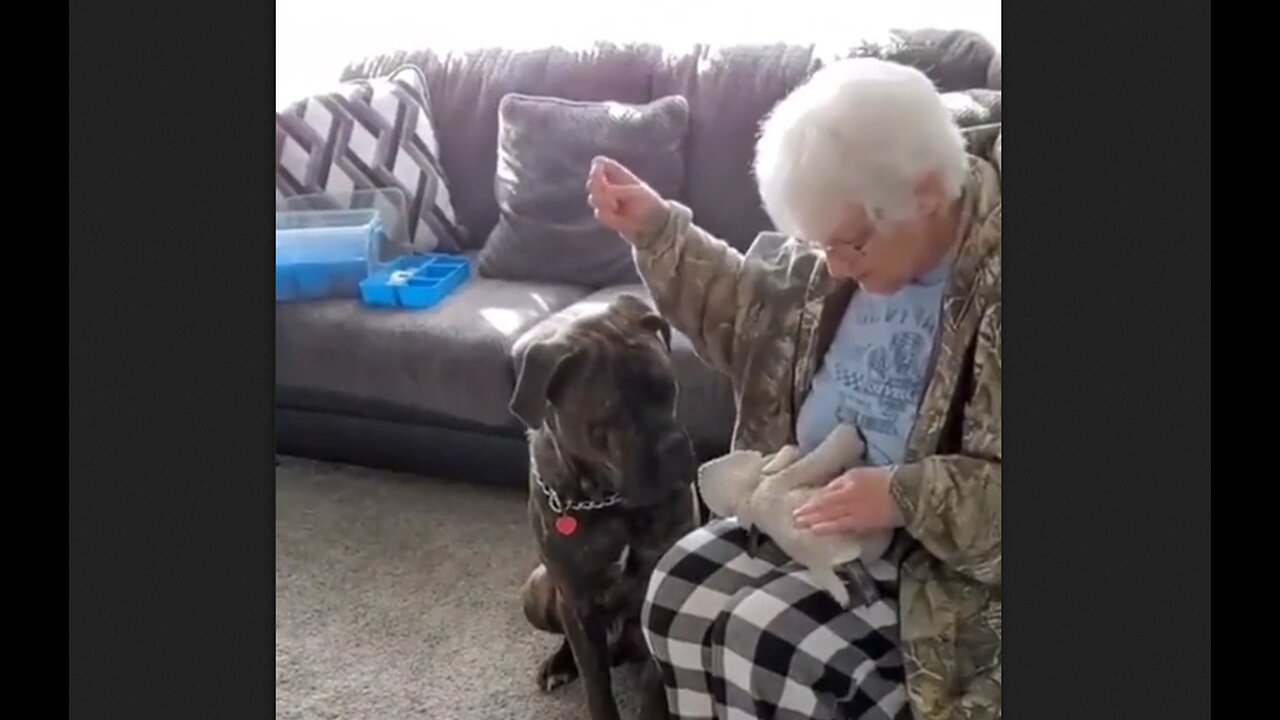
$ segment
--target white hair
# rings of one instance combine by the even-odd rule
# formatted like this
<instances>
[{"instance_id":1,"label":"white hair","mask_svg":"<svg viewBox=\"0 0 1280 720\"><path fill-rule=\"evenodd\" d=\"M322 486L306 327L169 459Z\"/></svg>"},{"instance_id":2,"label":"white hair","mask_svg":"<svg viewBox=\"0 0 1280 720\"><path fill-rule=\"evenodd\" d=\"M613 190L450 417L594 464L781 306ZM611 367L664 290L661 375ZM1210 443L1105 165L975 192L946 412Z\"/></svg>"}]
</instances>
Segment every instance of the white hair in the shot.
<instances>
[{"instance_id":1,"label":"white hair","mask_svg":"<svg viewBox=\"0 0 1280 720\"><path fill-rule=\"evenodd\" d=\"M778 104L763 121L753 166L764 208L779 231L813 241L824 241L844 220L853 203L862 203L873 221L914 216L913 188L927 174L936 171L949 200L959 197L969 169L964 140L932 82L921 71L896 63L866 57L838 61L820 70Z\"/></svg>"}]
</instances>

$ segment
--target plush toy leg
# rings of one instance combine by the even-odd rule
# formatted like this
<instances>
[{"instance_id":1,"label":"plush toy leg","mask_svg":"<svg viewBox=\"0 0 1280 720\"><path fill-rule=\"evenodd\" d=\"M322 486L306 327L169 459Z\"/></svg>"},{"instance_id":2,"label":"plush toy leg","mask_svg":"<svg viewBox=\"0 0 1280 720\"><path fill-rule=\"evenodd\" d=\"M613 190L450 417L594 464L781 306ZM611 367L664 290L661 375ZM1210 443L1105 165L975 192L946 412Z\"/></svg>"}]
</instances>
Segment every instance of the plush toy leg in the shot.
<instances>
[{"instance_id":1,"label":"plush toy leg","mask_svg":"<svg viewBox=\"0 0 1280 720\"><path fill-rule=\"evenodd\" d=\"M746 546L747 556L754 559L758 557L759 546L761 541L761 534L759 528L752 524L748 529L748 534Z\"/></svg>"},{"instance_id":2,"label":"plush toy leg","mask_svg":"<svg viewBox=\"0 0 1280 720\"><path fill-rule=\"evenodd\" d=\"M798 447L793 445L787 445L768 459L767 463L763 467L761 471L764 474L770 474L778 472L794 463L801 457L801 453Z\"/></svg>"},{"instance_id":3,"label":"plush toy leg","mask_svg":"<svg viewBox=\"0 0 1280 720\"><path fill-rule=\"evenodd\" d=\"M865 449L857 428L850 425L840 424L809 454L797 459L780 470L771 472L769 480L777 482L783 490L824 485L834 479L845 467L854 463L861 457Z\"/></svg>"},{"instance_id":4,"label":"plush toy leg","mask_svg":"<svg viewBox=\"0 0 1280 720\"><path fill-rule=\"evenodd\" d=\"M810 573L816 585L830 594L843 609L848 609L851 601L850 595L847 588L833 570L828 568L811 569Z\"/></svg>"},{"instance_id":5,"label":"plush toy leg","mask_svg":"<svg viewBox=\"0 0 1280 720\"><path fill-rule=\"evenodd\" d=\"M888 549L892 541L893 535L891 532L876 532L859 537L862 548L860 558L865 562L870 562L883 556Z\"/></svg>"}]
</instances>

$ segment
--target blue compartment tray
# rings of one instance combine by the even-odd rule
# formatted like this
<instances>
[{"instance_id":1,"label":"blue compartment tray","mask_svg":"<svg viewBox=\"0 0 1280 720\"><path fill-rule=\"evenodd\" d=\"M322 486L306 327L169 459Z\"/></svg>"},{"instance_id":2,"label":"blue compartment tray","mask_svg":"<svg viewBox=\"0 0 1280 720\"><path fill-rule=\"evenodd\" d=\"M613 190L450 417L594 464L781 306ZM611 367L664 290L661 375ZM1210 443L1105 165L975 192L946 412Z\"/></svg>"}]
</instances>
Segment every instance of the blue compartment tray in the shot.
<instances>
[{"instance_id":1,"label":"blue compartment tray","mask_svg":"<svg viewBox=\"0 0 1280 720\"><path fill-rule=\"evenodd\" d=\"M427 254L403 257L373 272L359 284L361 297L364 304L372 307L421 309L433 307L455 291L471 276L471 266L468 258L447 254Z\"/></svg>"},{"instance_id":2,"label":"blue compartment tray","mask_svg":"<svg viewBox=\"0 0 1280 720\"><path fill-rule=\"evenodd\" d=\"M357 297L359 283L367 278L389 239L378 212L371 210L331 211L278 212L276 219L276 301L281 302L337 297Z\"/></svg>"}]
</instances>

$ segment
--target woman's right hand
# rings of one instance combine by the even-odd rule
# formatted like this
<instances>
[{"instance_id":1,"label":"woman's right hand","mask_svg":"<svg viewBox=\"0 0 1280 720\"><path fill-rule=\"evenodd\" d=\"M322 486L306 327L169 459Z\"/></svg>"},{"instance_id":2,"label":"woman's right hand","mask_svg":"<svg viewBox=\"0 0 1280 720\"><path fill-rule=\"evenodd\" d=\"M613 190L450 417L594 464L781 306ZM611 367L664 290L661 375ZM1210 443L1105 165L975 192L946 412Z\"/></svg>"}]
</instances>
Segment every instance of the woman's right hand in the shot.
<instances>
[{"instance_id":1,"label":"woman's right hand","mask_svg":"<svg viewBox=\"0 0 1280 720\"><path fill-rule=\"evenodd\" d=\"M666 209L666 203L660 195L617 161L598 156L593 160L587 185L588 201L594 210L595 217L605 226L620 233L629 242L634 243L639 233L647 227L657 222Z\"/></svg>"}]
</instances>

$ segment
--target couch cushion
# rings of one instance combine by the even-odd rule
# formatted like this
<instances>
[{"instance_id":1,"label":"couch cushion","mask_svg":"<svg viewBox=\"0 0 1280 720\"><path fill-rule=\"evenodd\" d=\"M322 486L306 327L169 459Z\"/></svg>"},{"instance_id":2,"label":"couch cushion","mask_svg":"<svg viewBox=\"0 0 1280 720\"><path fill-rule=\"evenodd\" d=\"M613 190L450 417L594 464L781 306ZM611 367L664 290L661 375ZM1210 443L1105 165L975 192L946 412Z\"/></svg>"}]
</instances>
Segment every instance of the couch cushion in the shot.
<instances>
[{"instance_id":1,"label":"couch cushion","mask_svg":"<svg viewBox=\"0 0 1280 720\"><path fill-rule=\"evenodd\" d=\"M998 53L994 45L980 34L971 31L936 28L920 28L908 30L895 30L888 41L882 45L866 45L851 54L860 55L871 54L918 68L934 80L940 92L947 92L986 87L991 65Z\"/></svg>"},{"instance_id":2,"label":"couch cushion","mask_svg":"<svg viewBox=\"0 0 1280 720\"><path fill-rule=\"evenodd\" d=\"M592 158L602 154L620 162L665 197L679 197L684 175L683 148L688 118L688 104L682 96L670 96L645 104L571 101L552 97L509 94L500 105L499 165L494 183L501 212L499 221L479 257L479 269L484 276L503 279L573 284L596 288L639 282L630 246L618 233L599 223L588 203L585 190Z\"/></svg>"},{"instance_id":3,"label":"couch cushion","mask_svg":"<svg viewBox=\"0 0 1280 720\"><path fill-rule=\"evenodd\" d=\"M678 408L679 417L699 447L722 451L728 448L736 415L731 385L728 378L712 370L698 358L689 339L678 331L672 330L673 359L680 388ZM512 358L513 366L530 344L549 335L572 319L586 313L601 309L619 295L628 292L652 304L650 295L642 283L601 289L583 298L530 328L512 345Z\"/></svg>"},{"instance_id":4,"label":"couch cushion","mask_svg":"<svg viewBox=\"0 0 1280 720\"><path fill-rule=\"evenodd\" d=\"M398 52L351 63L341 74L345 78L377 76L408 62L425 69L440 133L443 163L461 222L468 227L467 247L480 248L499 217L493 184L497 153L498 105L504 95L512 92L580 100L612 100L639 104L666 95L684 95L690 102L690 125L687 146L684 200L704 228L741 249L771 225L763 212L751 173L751 160L760 120L772 106L825 62L846 56L875 56L909 64L925 72L943 92L985 87L996 52L992 44L974 32L932 29L872 33L849 27L847 44L835 47L783 43L739 46L619 44L531 49L477 49L448 53Z\"/></svg>"},{"instance_id":5,"label":"couch cushion","mask_svg":"<svg viewBox=\"0 0 1280 720\"><path fill-rule=\"evenodd\" d=\"M509 353L513 343L531 326L583 296L585 291L575 287L474 279L436 308L424 311L377 311L350 300L311 302L276 306L276 384L283 387L307 389L369 402L388 403L500 428L517 425L507 409L515 381Z\"/></svg>"},{"instance_id":6,"label":"couch cushion","mask_svg":"<svg viewBox=\"0 0 1280 720\"><path fill-rule=\"evenodd\" d=\"M762 205L750 167L762 117L817 67L812 46L779 44L766 46L715 47L699 46L692 55L674 59L655 76L655 93L683 92L690 101L691 111L687 148L685 193L684 202L690 207L699 226L739 249L745 249L759 232L772 227Z\"/></svg>"}]
</instances>

